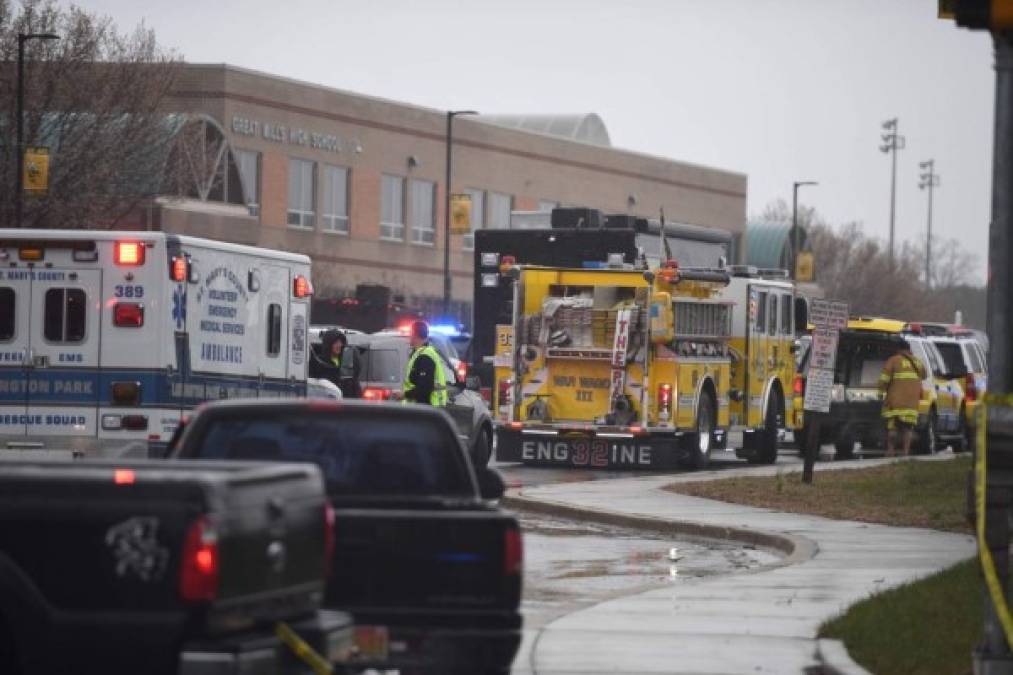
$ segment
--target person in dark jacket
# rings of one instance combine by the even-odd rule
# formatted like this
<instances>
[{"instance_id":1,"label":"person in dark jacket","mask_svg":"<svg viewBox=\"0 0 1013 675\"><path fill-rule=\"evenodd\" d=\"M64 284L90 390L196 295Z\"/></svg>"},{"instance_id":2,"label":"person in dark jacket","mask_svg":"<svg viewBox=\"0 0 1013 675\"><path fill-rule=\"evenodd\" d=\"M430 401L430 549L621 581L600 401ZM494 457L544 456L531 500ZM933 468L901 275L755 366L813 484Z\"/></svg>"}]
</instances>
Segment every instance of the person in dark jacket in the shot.
<instances>
[{"instance_id":1,"label":"person in dark jacket","mask_svg":"<svg viewBox=\"0 0 1013 675\"><path fill-rule=\"evenodd\" d=\"M351 398L361 398L361 388L359 383L360 367L354 347L349 347L347 343L347 336L340 330L330 330L323 333L321 337L321 351L318 361L319 370L322 377L330 380L340 388L344 397Z\"/></svg>"},{"instance_id":2,"label":"person in dark jacket","mask_svg":"<svg viewBox=\"0 0 1013 675\"><path fill-rule=\"evenodd\" d=\"M432 405L436 407L446 407L448 400L446 379L443 369L439 367L440 359L439 353L429 341L428 325L422 321L416 321L411 325L410 344L413 350L406 367L406 373L403 385L403 401Z\"/></svg>"}]
</instances>

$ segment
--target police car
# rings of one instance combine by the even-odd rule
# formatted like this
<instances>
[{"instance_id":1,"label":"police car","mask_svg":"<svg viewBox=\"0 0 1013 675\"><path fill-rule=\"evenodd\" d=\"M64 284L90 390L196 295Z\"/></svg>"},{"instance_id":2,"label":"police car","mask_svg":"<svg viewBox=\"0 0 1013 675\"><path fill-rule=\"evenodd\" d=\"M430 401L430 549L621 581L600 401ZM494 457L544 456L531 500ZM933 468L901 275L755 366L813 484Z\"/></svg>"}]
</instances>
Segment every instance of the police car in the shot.
<instances>
[{"instance_id":1,"label":"police car","mask_svg":"<svg viewBox=\"0 0 1013 675\"><path fill-rule=\"evenodd\" d=\"M183 412L206 400L246 397L290 397L306 395L308 311L312 292L308 256L156 232L116 232L0 229L0 450L60 449L87 455L114 455L126 445L147 442L155 451L169 440Z\"/></svg>"}]
</instances>

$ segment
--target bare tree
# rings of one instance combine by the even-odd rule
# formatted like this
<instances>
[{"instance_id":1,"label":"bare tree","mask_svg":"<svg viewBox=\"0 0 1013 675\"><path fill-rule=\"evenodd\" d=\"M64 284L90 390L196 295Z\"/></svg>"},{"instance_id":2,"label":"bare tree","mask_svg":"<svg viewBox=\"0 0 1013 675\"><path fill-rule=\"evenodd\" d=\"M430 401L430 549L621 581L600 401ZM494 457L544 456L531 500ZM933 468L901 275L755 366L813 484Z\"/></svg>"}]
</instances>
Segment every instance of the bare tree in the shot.
<instances>
[{"instance_id":1,"label":"bare tree","mask_svg":"<svg viewBox=\"0 0 1013 675\"><path fill-rule=\"evenodd\" d=\"M978 257L963 247L959 239L953 238L943 240L934 236L932 241L931 281L930 286L935 289L945 289L965 285L969 285L972 271L978 268ZM917 249L917 257L922 270L925 268L925 241L923 236L920 240ZM922 276L924 281L924 270Z\"/></svg>"},{"instance_id":2,"label":"bare tree","mask_svg":"<svg viewBox=\"0 0 1013 675\"><path fill-rule=\"evenodd\" d=\"M50 154L50 182L47 196L25 196L23 224L27 227L112 227L143 200L163 191L167 161L182 122L176 117L166 115L161 108L173 86L181 64L174 54L159 47L153 31L141 25L129 33L121 33L110 18L93 14L75 6L62 7L54 0L0 0L0 78L10 83L0 91L0 221L13 225L16 157L15 146L17 35L21 33L56 33L61 40L26 42L25 75L25 146L48 146Z\"/></svg>"},{"instance_id":3,"label":"bare tree","mask_svg":"<svg viewBox=\"0 0 1013 675\"><path fill-rule=\"evenodd\" d=\"M971 287L967 281L976 264L976 258L954 240L934 243L933 280L932 289L927 289L923 283L924 249L904 241L896 251L894 264L890 265L889 254L882 242L865 234L860 223L855 222L834 228L814 209L800 205L798 212L798 224L806 229L808 246L814 254L817 281L829 298L848 301L852 314L891 317L905 320L952 321L956 309L962 310L970 325L978 325L984 298L983 289ZM791 207L782 199L767 205L757 221L791 224Z\"/></svg>"}]
</instances>

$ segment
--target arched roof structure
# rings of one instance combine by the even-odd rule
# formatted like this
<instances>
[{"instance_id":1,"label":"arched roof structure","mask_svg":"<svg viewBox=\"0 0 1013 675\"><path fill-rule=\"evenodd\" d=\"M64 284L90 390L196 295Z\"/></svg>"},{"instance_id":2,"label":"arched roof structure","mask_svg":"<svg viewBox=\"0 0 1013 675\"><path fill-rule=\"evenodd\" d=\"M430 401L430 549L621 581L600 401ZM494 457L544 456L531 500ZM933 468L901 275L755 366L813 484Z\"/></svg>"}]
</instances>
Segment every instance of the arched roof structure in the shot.
<instances>
[{"instance_id":1,"label":"arched roof structure","mask_svg":"<svg viewBox=\"0 0 1013 675\"><path fill-rule=\"evenodd\" d=\"M611 143L607 128L600 116L595 113L583 113L581 114L569 114L489 115L478 115L476 119L500 126L559 137L600 146L611 147Z\"/></svg>"}]
</instances>

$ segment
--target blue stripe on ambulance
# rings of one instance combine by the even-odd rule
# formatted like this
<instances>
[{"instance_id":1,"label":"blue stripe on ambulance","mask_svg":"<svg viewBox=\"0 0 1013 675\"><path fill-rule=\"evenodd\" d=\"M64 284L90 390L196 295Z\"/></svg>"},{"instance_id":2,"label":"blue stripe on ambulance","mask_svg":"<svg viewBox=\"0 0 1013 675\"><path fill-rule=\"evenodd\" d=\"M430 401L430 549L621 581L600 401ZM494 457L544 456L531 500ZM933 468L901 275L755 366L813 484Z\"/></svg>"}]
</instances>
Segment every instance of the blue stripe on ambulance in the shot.
<instances>
[{"instance_id":1,"label":"blue stripe on ambulance","mask_svg":"<svg viewBox=\"0 0 1013 675\"><path fill-rule=\"evenodd\" d=\"M190 374L184 379L178 374L169 375L163 370L76 368L35 370L29 375L22 369L0 368L0 404L42 406L73 404L79 406L120 407L112 401L111 386L113 382L140 382L142 405L126 407L191 407L208 400L262 396L289 397L305 395L305 383L293 382L289 379Z\"/></svg>"}]
</instances>

